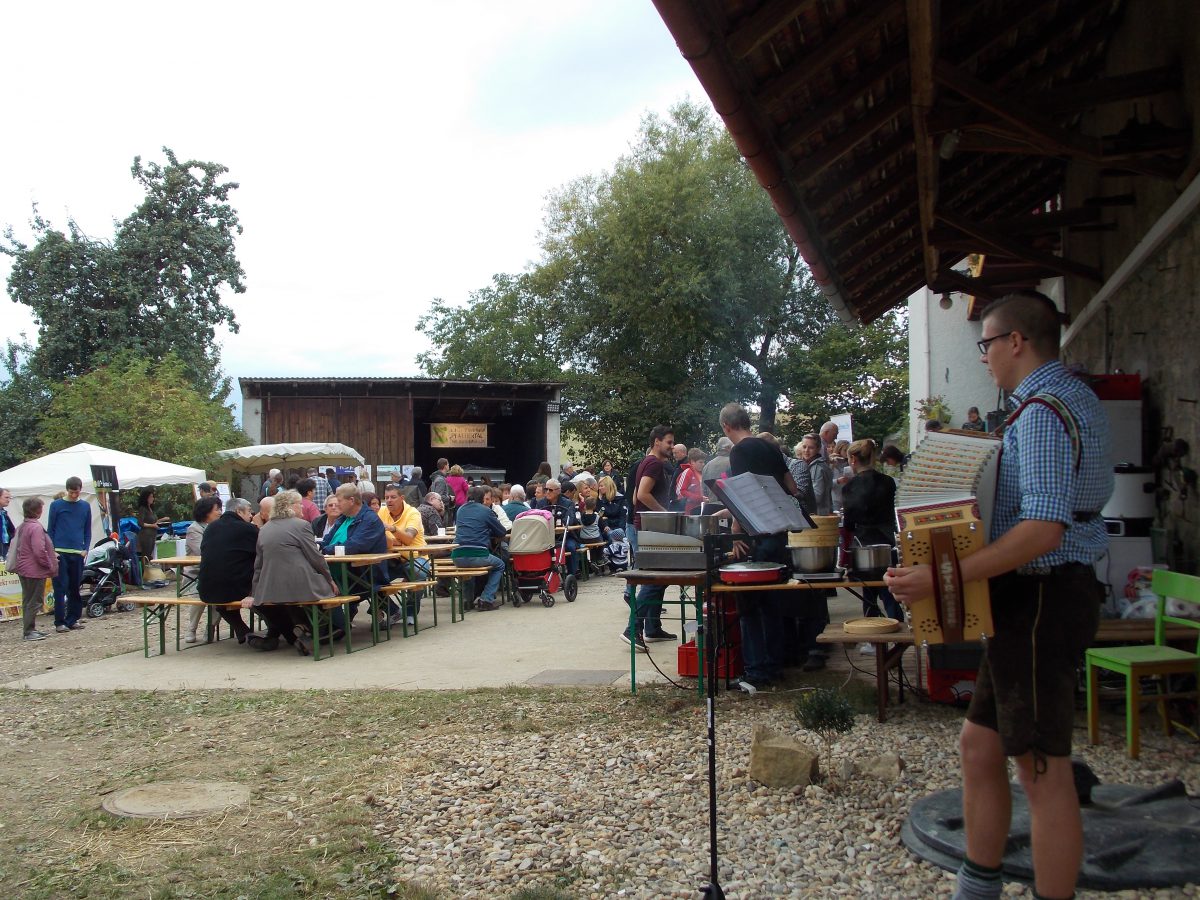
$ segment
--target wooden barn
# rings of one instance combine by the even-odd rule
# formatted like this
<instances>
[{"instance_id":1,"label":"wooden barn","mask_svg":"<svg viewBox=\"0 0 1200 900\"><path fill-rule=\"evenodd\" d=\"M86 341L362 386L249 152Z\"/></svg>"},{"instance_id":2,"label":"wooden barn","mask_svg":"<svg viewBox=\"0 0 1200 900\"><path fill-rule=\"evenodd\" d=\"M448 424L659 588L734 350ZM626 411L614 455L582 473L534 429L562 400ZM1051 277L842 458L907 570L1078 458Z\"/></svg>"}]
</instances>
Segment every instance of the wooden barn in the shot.
<instances>
[{"instance_id":1,"label":"wooden barn","mask_svg":"<svg viewBox=\"0 0 1200 900\"><path fill-rule=\"evenodd\" d=\"M273 378L239 378L243 404L243 428L255 443L337 441L356 448L376 471L402 465L420 465L427 478L442 455L455 464L492 472L504 471L506 480L527 480L544 459L557 469L560 443L559 406L561 383L505 383L412 378Z\"/></svg>"}]
</instances>

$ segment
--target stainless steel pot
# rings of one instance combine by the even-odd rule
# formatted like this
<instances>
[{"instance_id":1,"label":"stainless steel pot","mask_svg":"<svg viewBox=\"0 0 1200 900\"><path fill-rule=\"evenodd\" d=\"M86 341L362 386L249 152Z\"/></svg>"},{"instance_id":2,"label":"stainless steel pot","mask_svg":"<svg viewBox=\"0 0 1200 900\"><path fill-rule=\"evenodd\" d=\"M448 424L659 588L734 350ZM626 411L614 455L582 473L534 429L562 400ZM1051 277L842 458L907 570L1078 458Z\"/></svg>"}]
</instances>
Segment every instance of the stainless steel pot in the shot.
<instances>
[{"instance_id":1,"label":"stainless steel pot","mask_svg":"<svg viewBox=\"0 0 1200 900\"><path fill-rule=\"evenodd\" d=\"M838 548L834 546L802 546L789 548L793 567L800 572L806 574L812 574L832 572L836 566Z\"/></svg>"},{"instance_id":2,"label":"stainless steel pot","mask_svg":"<svg viewBox=\"0 0 1200 900\"><path fill-rule=\"evenodd\" d=\"M857 573L865 573L880 574L889 567L893 565L893 548L887 544L872 544L874 545L855 546L850 549L851 559L851 569Z\"/></svg>"},{"instance_id":3,"label":"stainless steel pot","mask_svg":"<svg viewBox=\"0 0 1200 900\"><path fill-rule=\"evenodd\" d=\"M701 540L705 535L716 534L720 532L720 519L716 516L685 515L681 517L682 530L678 533Z\"/></svg>"},{"instance_id":4,"label":"stainless steel pot","mask_svg":"<svg viewBox=\"0 0 1200 900\"><path fill-rule=\"evenodd\" d=\"M640 530L672 534L683 534L683 525L682 520L686 517L680 512L669 512L647 511L640 513Z\"/></svg>"}]
</instances>

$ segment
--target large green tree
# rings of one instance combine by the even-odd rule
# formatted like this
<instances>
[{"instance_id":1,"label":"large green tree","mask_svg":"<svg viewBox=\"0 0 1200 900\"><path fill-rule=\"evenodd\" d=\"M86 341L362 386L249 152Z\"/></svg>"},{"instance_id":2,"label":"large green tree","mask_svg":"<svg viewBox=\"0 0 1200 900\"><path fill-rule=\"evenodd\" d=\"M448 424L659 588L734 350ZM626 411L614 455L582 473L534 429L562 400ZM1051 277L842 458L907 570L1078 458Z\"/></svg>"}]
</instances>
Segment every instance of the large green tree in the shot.
<instances>
[{"instance_id":1,"label":"large green tree","mask_svg":"<svg viewBox=\"0 0 1200 900\"><path fill-rule=\"evenodd\" d=\"M43 452L53 452L83 441L183 465L212 468L217 450L247 444L247 437L236 426L230 409L196 391L185 379L183 362L172 353L154 362L128 351L114 357L109 363L79 377L57 385L45 415L41 419L38 436Z\"/></svg>"},{"instance_id":2,"label":"large green tree","mask_svg":"<svg viewBox=\"0 0 1200 900\"><path fill-rule=\"evenodd\" d=\"M420 325L434 335L433 349L420 358L424 369L437 377L560 378L566 382L564 426L568 434L592 453L622 455L642 449L648 429L657 422L672 422L681 441L706 441L715 434L717 409L731 399L757 406L762 427L775 428L780 403L789 411L779 424L799 432L803 422L850 409L877 420L877 429L903 416L904 401L893 397L890 388L904 380L905 351L900 324L892 317L868 329L841 325L818 289L765 194L756 183L724 130L703 107L683 102L666 119L647 115L631 150L616 162L611 172L572 181L550 197L544 223L541 259L519 276L496 276L491 287L475 292L464 309L437 301Z\"/></svg>"},{"instance_id":3,"label":"large green tree","mask_svg":"<svg viewBox=\"0 0 1200 900\"><path fill-rule=\"evenodd\" d=\"M118 223L110 240L91 238L71 219L61 231L34 210L31 226L36 240L30 245L20 241L9 226L0 250L14 261L7 286L12 301L29 306L38 324L36 345L28 365L33 375L55 381L84 374L127 350L153 361L174 352L179 356L187 382L210 397L225 398L229 382L222 378L215 334L218 326L238 330L234 315L222 298L223 291L244 292L244 273L235 254L235 238L242 230L229 198L237 183L222 180L228 169L214 162L181 161L165 147L166 165L134 159L130 173L146 194L134 212Z\"/></svg>"}]
</instances>

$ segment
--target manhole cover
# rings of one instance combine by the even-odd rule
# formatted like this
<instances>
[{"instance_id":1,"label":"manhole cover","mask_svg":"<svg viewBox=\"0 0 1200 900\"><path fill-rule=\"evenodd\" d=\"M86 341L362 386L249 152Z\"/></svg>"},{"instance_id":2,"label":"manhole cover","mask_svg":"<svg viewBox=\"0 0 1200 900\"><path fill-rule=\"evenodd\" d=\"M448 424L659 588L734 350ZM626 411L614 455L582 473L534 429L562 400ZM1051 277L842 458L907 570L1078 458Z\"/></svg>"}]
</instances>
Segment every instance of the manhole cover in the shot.
<instances>
[{"instance_id":1,"label":"manhole cover","mask_svg":"<svg viewBox=\"0 0 1200 900\"><path fill-rule=\"evenodd\" d=\"M101 807L111 814L124 817L166 819L191 818L222 812L230 808L248 804L251 794L250 789L242 785L228 782L198 782L183 781L152 783L119 790L105 796Z\"/></svg>"}]
</instances>

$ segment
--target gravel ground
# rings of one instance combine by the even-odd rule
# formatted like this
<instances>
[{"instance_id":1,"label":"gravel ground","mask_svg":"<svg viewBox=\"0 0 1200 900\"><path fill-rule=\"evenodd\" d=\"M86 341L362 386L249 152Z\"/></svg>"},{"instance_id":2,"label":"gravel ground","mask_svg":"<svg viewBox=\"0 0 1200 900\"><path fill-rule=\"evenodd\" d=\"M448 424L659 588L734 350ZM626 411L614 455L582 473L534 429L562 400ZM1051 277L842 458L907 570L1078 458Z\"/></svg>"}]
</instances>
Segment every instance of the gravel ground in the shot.
<instances>
[{"instance_id":1,"label":"gravel ground","mask_svg":"<svg viewBox=\"0 0 1200 900\"><path fill-rule=\"evenodd\" d=\"M401 861L395 874L462 897L496 896L530 884L559 885L576 897L693 897L708 878L707 787L703 708L654 688L664 711L657 725L631 732L619 721L569 733L540 730L536 706L528 711L528 734L497 726L486 726L472 748L464 748L460 734L432 735L379 762L404 774L393 790L371 798L378 811L377 834L392 841ZM798 728L787 697L721 699L718 714L719 846L722 886L729 897L950 896L954 886L950 874L917 859L900 843L899 832L913 802L933 791L958 786L956 737L962 714L950 708L908 704L882 725L860 714L853 730L827 746ZM752 726L760 723L802 738L820 749L822 772L840 773L842 761L895 751L905 760L906 770L895 784L825 775L823 783L795 790L765 788L747 777ZM1195 792L1200 774L1196 746L1151 735L1141 761L1128 761L1115 744L1080 751L1104 783L1156 784L1179 774ZM1194 885L1180 890L1124 894L1149 897L1197 896ZM438 761L465 758L466 769L448 771ZM1006 893L1021 897L1028 889L1014 883ZM1080 891L1080 897L1110 895Z\"/></svg>"}]
</instances>

